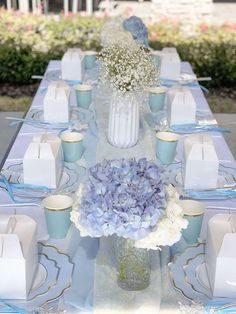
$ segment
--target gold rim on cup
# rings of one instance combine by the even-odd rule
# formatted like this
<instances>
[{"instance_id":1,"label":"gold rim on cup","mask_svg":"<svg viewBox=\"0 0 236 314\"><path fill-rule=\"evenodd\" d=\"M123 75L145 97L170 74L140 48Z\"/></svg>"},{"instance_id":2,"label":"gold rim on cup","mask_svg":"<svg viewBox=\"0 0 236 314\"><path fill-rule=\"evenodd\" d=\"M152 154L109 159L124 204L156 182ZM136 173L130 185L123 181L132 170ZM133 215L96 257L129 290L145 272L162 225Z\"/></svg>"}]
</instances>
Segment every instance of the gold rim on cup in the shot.
<instances>
[{"instance_id":1,"label":"gold rim on cup","mask_svg":"<svg viewBox=\"0 0 236 314\"><path fill-rule=\"evenodd\" d=\"M164 131L160 131L162 132L157 132L156 134L156 138L161 141L166 142L177 142L179 140L180 136L176 133ZM173 138L170 138L171 137Z\"/></svg>"},{"instance_id":2,"label":"gold rim on cup","mask_svg":"<svg viewBox=\"0 0 236 314\"><path fill-rule=\"evenodd\" d=\"M82 84L74 86L74 89L77 91L82 91L80 92L87 91L91 91L92 90L92 86L90 85L85 84Z\"/></svg>"},{"instance_id":3,"label":"gold rim on cup","mask_svg":"<svg viewBox=\"0 0 236 314\"><path fill-rule=\"evenodd\" d=\"M78 132L64 131L60 136L61 140L66 143L76 143L80 142L84 139L84 135L82 133ZM66 135L67 137L68 135L73 137L71 139L67 138L66 139Z\"/></svg>"},{"instance_id":4,"label":"gold rim on cup","mask_svg":"<svg viewBox=\"0 0 236 314\"><path fill-rule=\"evenodd\" d=\"M66 195L51 195L47 197L42 201L42 206L46 209L50 211L54 211L56 212L61 211L65 211L71 208L73 204L73 200L70 196ZM55 203L54 205L52 204ZM64 203L64 207L63 205Z\"/></svg>"},{"instance_id":5,"label":"gold rim on cup","mask_svg":"<svg viewBox=\"0 0 236 314\"><path fill-rule=\"evenodd\" d=\"M205 205L202 203L198 201L192 200L183 200L179 202L179 205L183 208L183 212L184 216L191 217L197 217L203 215L205 212ZM185 205L186 207L186 208L182 206Z\"/></svg>"},{"instance_id":6,"label":"gold rim on cup","mask_svg":"<svg viewBox=\"0 0 236 314\"><path fill-rule=\"evenodd\" d=\"M86 51L84 52L86 56L90 56L97 55L97 52L95 51Z\"/></svg>"},{"instance_id":7,"label":"gold rim on cup","mask_svg":"<svg viewBox=\"0 0 236 314\"><path fill-rule=\"evenodd\" d=\"M167 92L168 88L164 86L158 86L156 87L152 87L148 89L148 92L152 94L162 94Z\"/></svg>"}]
</instances>

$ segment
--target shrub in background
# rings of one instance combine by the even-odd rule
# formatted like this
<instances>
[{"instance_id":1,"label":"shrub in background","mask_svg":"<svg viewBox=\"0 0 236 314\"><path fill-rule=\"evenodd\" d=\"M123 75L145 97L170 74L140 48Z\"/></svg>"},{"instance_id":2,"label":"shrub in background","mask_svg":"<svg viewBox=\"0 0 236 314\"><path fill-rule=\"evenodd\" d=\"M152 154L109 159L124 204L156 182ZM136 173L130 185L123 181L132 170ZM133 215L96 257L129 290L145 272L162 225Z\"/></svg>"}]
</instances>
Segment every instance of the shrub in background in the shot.
<instances>
[{"instance_id":1,"label":"shrub in background","mask_svg":"<svg viewBox=\"0 0 236 314\"><path fill-rule=\"evenodd\" d=\"M79 47L85 50L100 50L100 32L106 20L105 18L87 17L78 15L74 16L50 16L46 19L44 16L31 14L22 14L18 12L8 12L1 8L0 13L0 82L5 82L26 84L31 82L31 76L35 74L39 75L43 74L49 61L55 59L60 59L68 47ZM177 22L172 22L168 20L164 20L158 24L148 25L150 46L157 49L167 46L175 46L178 50L182 59L190 62L198 76L210 76L214 79L210 84L214 86L224 85L225 86L235 85L236 79L236 29L235 25L226 24L221 27L210 27L203 24L195 28L183 31L181 24Z\"/></svg>"},{"instance_id":2,"label":"shrub in background","mask_svg":"<svg viewBox=\"0 0 236 314\"><path fill-rule=\"evenodd\" d=\"M228 86L236 84L236 25L232 24L226 24L220 27L214 26L210 26L202 24L188 32L187 35L182 31L180 23L171 23L170 20L165 28L161 24L149 26L150 36L150 44L153 49L161 49L167 46L176 46L182 60L185 60L190 62L195 72L199 76L212 76L212 81L208 83L208 86Z\"/></svg>"}]
</instances>

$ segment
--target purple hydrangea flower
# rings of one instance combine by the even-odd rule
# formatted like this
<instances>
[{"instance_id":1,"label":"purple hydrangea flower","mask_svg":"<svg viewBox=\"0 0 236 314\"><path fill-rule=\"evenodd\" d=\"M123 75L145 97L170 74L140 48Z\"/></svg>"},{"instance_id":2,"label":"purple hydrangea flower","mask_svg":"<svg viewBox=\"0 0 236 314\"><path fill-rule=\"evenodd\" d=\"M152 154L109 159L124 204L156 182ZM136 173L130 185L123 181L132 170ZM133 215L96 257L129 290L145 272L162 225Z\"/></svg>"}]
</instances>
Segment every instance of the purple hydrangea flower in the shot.
<instances>
[{"instance_id":1,"label":"purple hydrangea flower","mask_svg":"<svg viewBox=\"0 0 236 314\"><path fill-rule=\"evenodd\" d=\"M131 16L131 17L125 20L124 19L123 26L124 28L131 33L135 41L139 43L144 45L145 47L149 47L148 38L148 32L147 28L143 22L139 17L135 16Z\"/></svg>"},{"instance_id":2,"label":"purple hydrangea flower","mask_svg":"<svg viewBox=\"0 0 236 314\"><path fill-rule=\"evenodd\" d=\"M87 229L88 233L96 237L106 236L114 234L136 240L141 239L148 235L155 227L159 219L163 216L166 203L166 195L164 187L163 169L152 162L147 161L147 159L141 159L137 161L134 159L123 159L119 160L106 160L102 163L96 165L89 170L88 180L82 200L80 211L80 224Z\"/></svg>"}]
</instances>

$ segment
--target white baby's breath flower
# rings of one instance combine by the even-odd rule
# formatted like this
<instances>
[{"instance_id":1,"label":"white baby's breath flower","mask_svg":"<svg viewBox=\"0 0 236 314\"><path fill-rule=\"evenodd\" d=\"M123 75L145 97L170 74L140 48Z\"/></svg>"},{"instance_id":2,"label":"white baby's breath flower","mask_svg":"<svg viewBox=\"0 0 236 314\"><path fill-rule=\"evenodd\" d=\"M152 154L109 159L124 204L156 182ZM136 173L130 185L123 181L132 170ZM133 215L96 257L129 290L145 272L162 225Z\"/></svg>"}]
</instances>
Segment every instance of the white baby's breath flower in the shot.
<instances>
[{"instance_id":1,"label":"white baby's breath flower","mask_svg":"<svg viewBox=\"0 0 236 314\"><path fill-rule=\"evenodd\" d=\"M142 90L149 86L155 85L158 81L159 71L151 58L148 50L134 41L130 41L127 39L125 39L118 43L112 43L106 47L99 53L98 57L101 61L100 81L105 82L109 82L112 88L116 90L121 92Z\"/></svg>"}]
</instances>

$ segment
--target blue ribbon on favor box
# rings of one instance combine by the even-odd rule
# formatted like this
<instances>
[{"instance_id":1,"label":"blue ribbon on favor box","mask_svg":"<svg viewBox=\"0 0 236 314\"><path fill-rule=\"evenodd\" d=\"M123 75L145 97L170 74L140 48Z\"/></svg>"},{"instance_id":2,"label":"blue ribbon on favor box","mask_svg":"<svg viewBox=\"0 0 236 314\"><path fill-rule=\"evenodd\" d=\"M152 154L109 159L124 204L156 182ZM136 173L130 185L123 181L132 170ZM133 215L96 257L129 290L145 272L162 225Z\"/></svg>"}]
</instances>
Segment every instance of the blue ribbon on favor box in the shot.
<instances>
[{"instance_id":1,"label":"blue ribbon on favor box","mask_svg":"<svg viewBox=\"0 0 236 314\"><path fill-rule=\"evenodd\" d=\"M0 184L2 184L7 191L8 194L12 200L16 203L23 203L15 199L13 190L14 188L21 189L36 189L44 191L49 192L52 190L45 186L44 186L28 184L22 184L14 183L10 183L5 176L6 175L0 174Z\"/></svg>"},{"instance_id":2,"label":"blue ribbon on favor box","mask_svg":"<svg viewBox=\"0 0 236 314\"><path fill-rule=\"evenodd\" d=\"M29 312L21 308L17 307L13 305L10 305L3 300L0 300L0 313L12 313L25 314L29 314Z\"/></svg>"}]
</instances>

